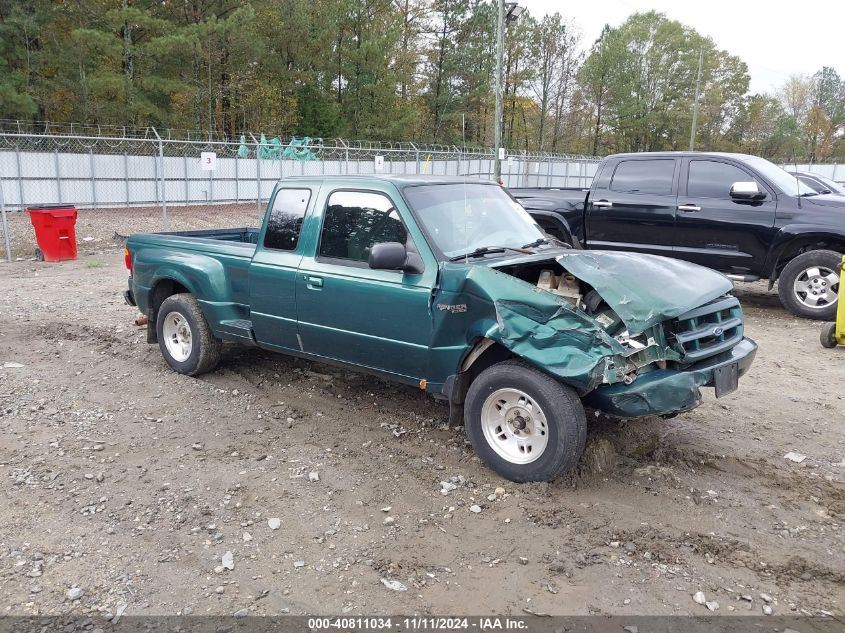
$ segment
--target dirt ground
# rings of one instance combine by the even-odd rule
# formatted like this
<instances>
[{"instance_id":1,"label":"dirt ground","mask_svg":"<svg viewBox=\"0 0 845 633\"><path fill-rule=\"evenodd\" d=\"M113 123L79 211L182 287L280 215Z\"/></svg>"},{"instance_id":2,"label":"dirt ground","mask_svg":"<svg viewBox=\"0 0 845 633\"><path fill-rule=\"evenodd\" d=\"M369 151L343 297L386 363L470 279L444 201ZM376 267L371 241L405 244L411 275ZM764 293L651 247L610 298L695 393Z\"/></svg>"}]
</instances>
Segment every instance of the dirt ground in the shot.
<instances>
[{"instance_id":1,"label":"dirt ground","mask_svg":"<svg viewBox=\"0 0 845 633\"><path fill-rule=\"evenodd\" d=\"M461 430L446 427L447 407L411 389L330 367L238 347L227 348L219 370L196 380L171 372L119 295L127 283L121 252L113 248L58 265L23 261L0 265L0 603L3 614L221 614L527 614L709 614L693 597L700 590L717 614L845 614L845 348L825 351L818 343L819 324L790 317L761 285L737 289L747 313L747 333L761 345L756 362L736 393L717 401L709 389L701 408L671 420L611 421L592 415L588 448L577 473L551 484L515 485L480 465ZM801 464L783 458L791 450L807 456ZM441 495L441 481L455 482L457 489ZM231 551L231 570L222 564Z\"/></svg>"}]
</instances>

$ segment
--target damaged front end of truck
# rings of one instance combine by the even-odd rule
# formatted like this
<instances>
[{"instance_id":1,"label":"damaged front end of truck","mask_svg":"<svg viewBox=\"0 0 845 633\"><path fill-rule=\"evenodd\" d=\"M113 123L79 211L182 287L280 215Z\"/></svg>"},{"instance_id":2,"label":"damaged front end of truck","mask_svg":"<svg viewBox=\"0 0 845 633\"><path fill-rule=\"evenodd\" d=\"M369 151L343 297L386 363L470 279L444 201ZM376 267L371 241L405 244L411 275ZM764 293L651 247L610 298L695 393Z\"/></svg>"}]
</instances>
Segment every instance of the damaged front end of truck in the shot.
<instances>
[{"instance_id":1,"label":"damaged front end of truck","mask_svg":"<svg viewBox=\"0 0 845 633\"><path fill-rule=\"evenodd\" d=\"M441 271L441 290L435 306L466 305L472 322L467 337L475 349L496 344L573 387L588 406L618 417L667 416L696 407L701 401L700 387L712 385L726 394L752 363L757 345L745 338L740 303L729 294L733 286L724 276L704 268L678 260L618 252L558 251L552 256L540 254L497 261L490 265L445 265ZM462 363L461 372L469 372L476 355L471 350Z\"/></svg>"}]
</instances>

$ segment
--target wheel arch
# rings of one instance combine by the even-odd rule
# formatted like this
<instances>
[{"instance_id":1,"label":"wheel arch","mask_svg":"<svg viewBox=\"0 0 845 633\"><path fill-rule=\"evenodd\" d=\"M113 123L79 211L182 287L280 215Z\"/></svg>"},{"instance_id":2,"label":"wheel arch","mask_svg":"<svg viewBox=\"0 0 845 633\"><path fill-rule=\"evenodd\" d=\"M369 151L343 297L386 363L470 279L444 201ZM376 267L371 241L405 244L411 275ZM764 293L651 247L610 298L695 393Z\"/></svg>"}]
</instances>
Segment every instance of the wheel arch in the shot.
<instances>
[{"instance_id":1,"label":"wheel arch","mask_svg":"<svg viewBox=\"0 0 845 633\"><path fill-rule=\"evenodd\" d=\"M154 343L158 342L156 323L160 307L168 297L182 293L192 293L191 289L181 281L173 277L166 276L160 278L155 281L150 291L148 304L147 339L148 343Z\"/></svg>"},{"instance_id":2,"label":"wheel arch","mask_svg":"<svg viewBox=\"0 0 845 633\"><path fill-rule=\"evenodd\" d=\"M783 269L792 259L804 253L814 250L830 250L845 254L845 234L840 234L819 231L791 236L785 236L783 240L772 249L766 273L769 278L769 288L771 289L780 276Z\"/></svg>"},{"instance_id":3,"label":"wheel arch","mask_svg":"<svg viewBox=\"0 0 845 633\"><path fill-rule=\"evenodd\" d=\"M519 357L500 343L488 337L480 337L475 339L462 359L456 373L447 379L444 391L453 409L462 407L469 386L476 376L489 367L499 362Z\"/></svg>"}]
</instances>

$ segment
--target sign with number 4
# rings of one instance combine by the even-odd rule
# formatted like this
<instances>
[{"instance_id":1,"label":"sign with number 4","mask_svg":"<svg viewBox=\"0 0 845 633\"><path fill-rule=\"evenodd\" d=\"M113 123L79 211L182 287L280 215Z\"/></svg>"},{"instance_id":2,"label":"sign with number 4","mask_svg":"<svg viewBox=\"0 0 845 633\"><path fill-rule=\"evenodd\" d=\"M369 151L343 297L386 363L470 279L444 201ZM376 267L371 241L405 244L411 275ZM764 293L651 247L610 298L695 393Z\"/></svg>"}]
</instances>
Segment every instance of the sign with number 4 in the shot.
<instances>
[{"instance_id":1,"label":"sign with number 4","mask_svg":"<svg viewBox=\"0 0 845 633\"><path fill-rule=\"evenodd\" d=\"M214 170L216 167L216 163L217 157L215 152L201 152L201 170Z\"/></svg>"}]
</instances>

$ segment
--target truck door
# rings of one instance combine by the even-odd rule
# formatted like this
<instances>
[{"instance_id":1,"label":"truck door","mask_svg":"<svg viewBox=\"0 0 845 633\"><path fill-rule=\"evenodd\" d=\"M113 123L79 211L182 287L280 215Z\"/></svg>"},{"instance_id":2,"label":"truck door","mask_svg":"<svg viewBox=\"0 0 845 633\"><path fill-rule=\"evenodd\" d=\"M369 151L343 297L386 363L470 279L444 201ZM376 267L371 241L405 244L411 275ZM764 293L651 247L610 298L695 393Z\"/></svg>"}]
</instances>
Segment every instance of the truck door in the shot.
<instances>
[{"instance_id":1,"label":"truck door","mask_svg":"<svg viewBox=\"0 0 845 633\"><path fill-rule=\"evenodd\" d=\"M386 192L338 189L321 195L322 223L315 253L306 255L302 260L296 283L297 307L302 350L309 354L348 362L389 373L415 382L426 375L432 329L429 300L436 277L436 267L429 262L423 274L408 274L401 271L371 270L367 262L371 245L381 242L400 242L411 248L417 248L404 219L410 217L401 199L394 201Z\"/></svg>"},{"instance_id":2,"label":"truck door","mask_svg":"<svg viewBox=\"0 0 845 633\"><path fill-rule=\"evenodd\" d=\"M594 248L643 252L664 255L671 255L676 202L676 184L680 163L678 159L671 157L632 158L621 158L608 175L602 172L590 193L586 209L587 241L589 247Z\"/></svg>"},{"instance_id":3,"label":"truck door","mask_svg":"<svg viewBox=\"0 0 845 633\"><path fill-rule=\"evenodd\" d=\"M299 238L308 206L316 196L317 188L298 187L277 189L270 204L270 209L262 230L250 268L249 277L252 327L257 341L263 345L285 350L299 350L295 293L295 280L305 244Z\"/></svg>"},{"instance_id":4,"label":"truck door","mask_svg":"<svg viewBox=\"0 0 845 633\"><path fill-rule=\"evenodd\" d=\"M712 157L688 159L682 173L676 220L674 253L675 257L710 267L729 274L759 276L771 242L777 203L773 191L741 163L735 163ZM759 188L767 194L765 199L756 201L731 199L730 192L733 182L756 181Z\"/></svg>"}]
</instances>

